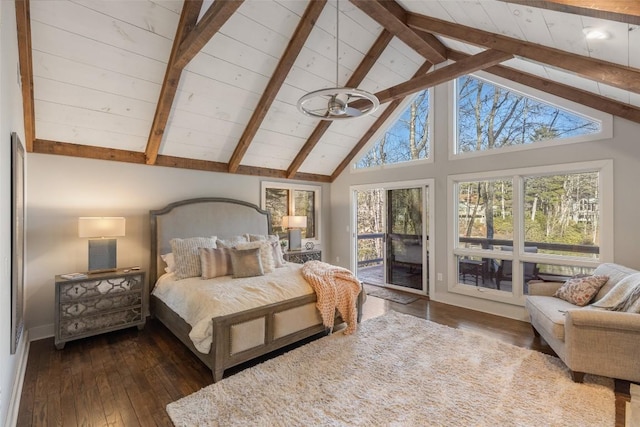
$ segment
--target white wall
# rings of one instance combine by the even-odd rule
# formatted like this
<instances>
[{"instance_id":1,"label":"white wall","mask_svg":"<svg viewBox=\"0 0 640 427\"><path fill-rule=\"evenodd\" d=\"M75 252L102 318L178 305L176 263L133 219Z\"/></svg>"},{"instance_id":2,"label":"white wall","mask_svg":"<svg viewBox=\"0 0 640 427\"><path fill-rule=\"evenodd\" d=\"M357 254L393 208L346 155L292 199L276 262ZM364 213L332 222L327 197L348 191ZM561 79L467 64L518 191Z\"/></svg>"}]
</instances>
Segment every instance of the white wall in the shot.
<instances>
[{"instance_id":1,"label":"white wall","mask_svg":"<svg viewBox=\"0 0 640 427\"><path fill-rule=\"evenodd\" d=\"M239 199L260 205L260 181L274 179L240 175L207 172L30 153L28 157L27 194L27 285L25 294L27 311L26 324L32 339L52 335L54 316L54 275L87 270L87 240L77 237L77 217L82 216L124 216L126 220L126 236L117 240L118 267L138 265L147 270L149 263L149 210L160 208L171 202L196 197L225 197ZM323 200L329 200L329 186L323 185ZM329 214L324 207L323 217L328 218ZM324 223L323 230L330 228Z\"/></svg>"},{"instance_id":2,"label":"white wall","mask_svg":"<svg viewBox=\"0 0 640 427\"><path fill-rule=\"evenodd\" d=\"M0 326L0 395L0 424L9 426L12 421L12 415L9 411L14 390L25 347L24 335L15 355L10 355L11 319L11 277L10 273L11 255L11 190L11 154L10 133L15 130L24 142L24 130L20 84L18 78L18 61L17 38L14 1L0 1L0 158L0 237Z\"/></svg>"},{"instance_id":3,"label":"white wall","mask_svg":"<svg viewBox=\"0 0 640 427\"><path fill-rule=\"evenodd\" d=\"M447 281L456 279L447 277L447 176L453 174L528 167L603 159L614 159L614 224L614 261L640 270L640 229L637 218L640 211L640 192L636 189L640 179L640 125L620 118L614 118L613 138L600 141L573 144L459 160L448 160L448 147L450 138L448 89L446 84L435 88L434 163L417 166L397 167L374 171L353 173L347 170L331 185L332 232L330 236L330 261L335 263L338 256L343 266L349 267L349 235L343 231L349 226L349 189L351 185L433 178L435 182L434 200L435 206L435 273L442 273L444 281L436 283L436 291L430 298L443 302L523 320L529 319L521 306L499 303L448 292Z\"/></svg>"}]
</instances>

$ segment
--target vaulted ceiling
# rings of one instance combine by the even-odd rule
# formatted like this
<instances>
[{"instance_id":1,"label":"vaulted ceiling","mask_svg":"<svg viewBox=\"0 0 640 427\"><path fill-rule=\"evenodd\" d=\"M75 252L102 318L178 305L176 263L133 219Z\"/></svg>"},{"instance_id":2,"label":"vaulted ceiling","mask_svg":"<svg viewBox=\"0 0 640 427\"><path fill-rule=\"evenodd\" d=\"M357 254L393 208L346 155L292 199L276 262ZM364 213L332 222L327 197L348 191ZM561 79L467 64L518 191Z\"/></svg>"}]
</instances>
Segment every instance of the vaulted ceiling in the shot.
<instances>
[{"instance_id":1,"label":"vaulted ceiling","mask_svg":"<svg viewBox=\"0 0 640 427\"><path fill-rule=\"evenodd\" d=\"M522 0L445 1L423 0L353 0L349 1L257 0L174 1L170 0L15 0L24 106L27 151L155 165L326 182L331 182L355 160L358 153L395 118L411 94L469 73L481 70L640 123L640 2L613 0L590 2L571 0L536 1ZM336 4L339 10L338 85L364 89L377 95L382 105L373 115L342 121L325 121L305 116L296 109L297 100L307 92L336 86ZM608 40L585 39L584 28L604 29Z\"/></svg>"}]
</instances>

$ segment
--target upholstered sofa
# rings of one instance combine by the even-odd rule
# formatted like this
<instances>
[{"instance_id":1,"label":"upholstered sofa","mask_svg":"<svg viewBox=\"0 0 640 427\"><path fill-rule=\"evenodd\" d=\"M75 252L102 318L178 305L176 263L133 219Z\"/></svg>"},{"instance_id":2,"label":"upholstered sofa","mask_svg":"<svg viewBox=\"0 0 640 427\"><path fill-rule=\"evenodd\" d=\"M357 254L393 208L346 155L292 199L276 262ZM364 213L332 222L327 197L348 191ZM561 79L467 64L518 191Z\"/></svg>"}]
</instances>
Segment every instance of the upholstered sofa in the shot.
<instances>
[{"instance_id":1,"label":"upholstered sofa","mask_svg":"<svg viewBox=\"0 0 640 427\"><path fill-rule=\"evenodd\" d=\"M563 283L557 282L530 282L525 305L535 334L542 337L569 368L574 381L581 382L585 373L639 382L640 378L640 314L625 312L606 310L589 305L580 307L564 300L553 296ZM608 276L608 280L590 303L596 304L623 279L637 271L618 264L606 263L597 267L593 274Z\"/></svg>"}]
</instances>

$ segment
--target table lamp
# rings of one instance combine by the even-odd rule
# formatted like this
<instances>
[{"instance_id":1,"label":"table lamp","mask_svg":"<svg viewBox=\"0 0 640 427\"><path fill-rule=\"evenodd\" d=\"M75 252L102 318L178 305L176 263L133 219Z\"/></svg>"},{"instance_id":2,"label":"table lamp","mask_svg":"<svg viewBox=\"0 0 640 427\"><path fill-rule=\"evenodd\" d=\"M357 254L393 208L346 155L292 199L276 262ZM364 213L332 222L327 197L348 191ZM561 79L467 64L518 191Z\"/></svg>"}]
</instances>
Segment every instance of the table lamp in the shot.
<instances>
[{"instance_id":1,"label":"table lamp","mask_svg":"<svg viewBox=\"0 0 640 427\"><path fill-rule=\"evenodd\" d=\"M89 273L107 272L116 270L117 260L117 239L109 237L125 236L125 217L79 217L78 226L78 234L80 238L90 238L88 242L88 269Z\"/></svg>"},{"instance_id":2,"label":"table lamp","mask_svg":"<svg viewBox=\"0 0 640 427\"><path fill-rule=\"evenodd\" d=\"M307 216L283 216L282 223L283 228L288 229L289 250L301 250L301 229L306 227L307 220Z\"/></svg>"}]
</instances>

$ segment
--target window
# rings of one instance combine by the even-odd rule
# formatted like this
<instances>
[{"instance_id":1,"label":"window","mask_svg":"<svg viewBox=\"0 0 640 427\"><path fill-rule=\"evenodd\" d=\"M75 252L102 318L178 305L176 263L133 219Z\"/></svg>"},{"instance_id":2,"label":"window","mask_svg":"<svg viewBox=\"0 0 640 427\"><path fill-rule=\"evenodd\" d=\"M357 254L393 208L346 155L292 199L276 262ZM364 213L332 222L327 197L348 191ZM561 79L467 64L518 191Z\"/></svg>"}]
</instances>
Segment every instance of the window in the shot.
<instances>
[{"instance_id":1,"label":"window","mask_svg":"<svg viewBox=\"0 0 640 427\"><path fill-rule=\"evenodd\" d=\"M430 158L431 142L430 91L426 90L419 93L411 102L409 106L398 119L382 136L374 145L355 165L356 169L370 168L383 165L400 163Z\"/></svg>"},{"instance_id":2,"label":"window","mask_svg":"<svg viewBox=\"0 0 640 427\"><path fill-rule=\"evenodd\" d=\"M520 92L475 76L467 75L457 79L455 84L456 102L455 122L456 134L454 151L456 155L467 155L471 153L480 153L491 154L499 150L532 148L547 143L553 144L601 139L610 134L610 116L590 110L583 106L575 105L573 109L583 111L577 112L548 103L524 94ZM607 133L602 132L606 123Z\"/></svg>"},{"instance_id":3,"label":"window","mask_svg":"<svg viewBox=\"0 0 640 427\"><path fill-rule=\"evenodd\" d=\"M286 236L287 230L283 228L282 223L283 216L293 215L306 216L307 220L306 226L302 231L302 236L303 240L310 240L316 243L320 244L320 223L321 187L317 186L300 185L276 182L262 182L262 207L271 213L272 228L274 233L282 237Z\"/></svg>"},{"instance_id":4,"label":"window","mask_svg":"<svg viewBox=\"0 0 640 427\"><path fill-rule=\"evenodd\" d=\"M451 285L450 290L508 302L521 303L528 291L527 282L532 279L563 280L577 273L590 273L598 264L612 259L612 207L613 177L611 161L592 162L478 174L458 175L449 177L450 204L454 218L450 270L451 277L458 277L457 284Z\"/></svg>"}]
</instances>

